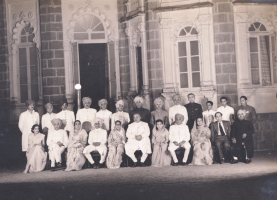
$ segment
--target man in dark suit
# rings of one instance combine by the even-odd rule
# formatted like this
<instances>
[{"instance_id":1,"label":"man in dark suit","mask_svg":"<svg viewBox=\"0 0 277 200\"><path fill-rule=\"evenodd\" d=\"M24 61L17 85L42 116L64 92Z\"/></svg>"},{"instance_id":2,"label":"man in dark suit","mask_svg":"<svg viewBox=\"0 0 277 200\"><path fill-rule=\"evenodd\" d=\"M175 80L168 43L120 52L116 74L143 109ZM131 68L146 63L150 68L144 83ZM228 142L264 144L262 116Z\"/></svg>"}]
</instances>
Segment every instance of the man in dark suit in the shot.
<instances>
[{"instance_id":1,"label":"man in dark suit","mask_svg":"<svg viewBox=\"0 0 277 200\"><path fill-rule=\"evenodd\" d=\"M196 103L195 102L195 95L193 93L189 93L187 96L189 101L189 103L184 106L186 107L188 114L188 119L187 124L189 128L190 132L192 128L193 128L195 119L198 117L203 117L202 115L203 109L202 111L202 106L200 104Z\"/></svg>"},{"instance_id":2,"label":"man in dark suit","mask_svg":"<svg viewBox=\"0 0 277 200\"><path fill-rule=\"evenodd\" d=\"M217 152L218 152L220 160L219 163L221 164L225 162L226 154L230 147L230 135L231 131L230 122L226 121L222 121L222 113L218 112L216 112L215 115L215 117L217 121L210 124L211 134L211 141L212 143L215 147ZM223 151L222 149L223 146Z\"/></svg>"},{"instance_id":3,"label":"man in dark suit","mask_svg":"<svg viewBox=\"0 0 277 200\"><path fill-rule=\"evenodd\" d=\"M243 154L243 160L246 164L250 163L253 156L254 148L253 139L254 127L251 121L247 120L245 120L246 112L245 110L241 109L239 109L237 113L237 117L238 117L232 125L231 137L232 141L232 145L231 147L233 159L231 162L233 164L238 163L238 161L239 155Z\"/></svg>"}]
</instances>

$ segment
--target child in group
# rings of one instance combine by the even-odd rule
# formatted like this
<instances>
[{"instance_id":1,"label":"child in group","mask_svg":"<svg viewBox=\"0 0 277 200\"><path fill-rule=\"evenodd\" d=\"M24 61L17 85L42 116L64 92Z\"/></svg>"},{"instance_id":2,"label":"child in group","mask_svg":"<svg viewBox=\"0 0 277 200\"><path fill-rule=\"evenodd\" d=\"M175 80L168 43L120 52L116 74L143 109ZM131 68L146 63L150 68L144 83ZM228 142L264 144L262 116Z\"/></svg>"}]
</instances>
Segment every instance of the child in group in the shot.
<instances>
[{"instance_id":1,"label":"child in group","mask_svg":"<svg viewBox=\"0 0 277 200\"><path fill-rule=\"evenodd\" d=\"M182 164L185 165L189 164L187 162L187 161L191 146L189 142L190 138L190 133L187 125L183 124L184 118L184 116L180 114L176 114L175 117L175 124L170 126L169 135L169 141L170 141L168 149L170 152L172 156L174 162L173 166L177 166L178 164L178 160L176 156L175 150L181 147L186 149L185 150L185 151Z\"/></svg>"},{"instance_id":2,"label":"child in group","mask_svg":"<svg viewBox=\"0 0 277 200\"><path fill-rule=\"evenodd\" d=\"M96 117L101 118L103 121L102 127L100 128L104 129L109 132L110 128L110 121L112 113L108 110L107 109L107 105L108 103L106 99L102 99L98 101L98 106L99 104L100 110L96 113Z\"/></svg>"},{"instance_id":3,"label":"child in group","mask_svg":"<svg viewBox=\"0 0 277 200\"><path fill-rule=\"evenodd\" d=\"M85 147L84 151L83 152L86 157L92 166L91 167L95 169L101 167L99 168L104 167L104 163L106 158L107 150L107 131L101 128L103 121L101 118L96 117L94 121L94 128L89 134L88 143L89 145ZM93 151L98 151L101 157L100 162L99 160L99 165L95 164L94 160L92 158L91 154L89 154Z\"/></svg>"}]
</instances>

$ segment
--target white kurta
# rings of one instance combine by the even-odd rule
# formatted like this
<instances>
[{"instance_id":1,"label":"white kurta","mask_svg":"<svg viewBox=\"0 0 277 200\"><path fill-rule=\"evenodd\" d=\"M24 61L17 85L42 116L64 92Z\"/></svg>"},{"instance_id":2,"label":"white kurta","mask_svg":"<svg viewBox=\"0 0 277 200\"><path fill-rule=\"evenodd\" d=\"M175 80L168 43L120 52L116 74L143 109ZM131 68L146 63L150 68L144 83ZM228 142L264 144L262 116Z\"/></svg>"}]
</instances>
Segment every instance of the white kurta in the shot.
<instances>
[{"instance_id":1,"label":"white kurta","mask_svg":"<svg viewBox=\"0 0 277 200\"><path fill-rule=\"evenodd\" d=\"M231 114L234 115L234 109L231 107L227 105L225 106L227 107L220 106L217 110L217 112L221 112L222 114L222 120L227 121L231 122L230 121L230 116Z\"/></svg>"},{"instance_id":2,"label":"white kurta","mask_svg":"<svg viewBox=\"0 0 277 200\"><path fill-rule=\"evenodd\" d=\"M108 110L107 109L105 110L100 109L96 114L96 117L98 117L102 119L103 121L103 123L102 128L108 131L110 130L110 121L112 113L113 112L111 112Z\"/></svg>"},{"instance_id":3,"label":"white kurta","mask_svg":"<svg viewBox=\"0 0 277 200\"><path fill-rule=\"evenodd\" d=\"M33 111L31 112L27 110L27 111L21 113L19 118L19 122L18 124L19 128L22 133L22 151L27 151L28 147L28 139L30 132L31 134L31 129L34 124L39 124L39 115L37 112Z\"/></svg>"},{"instance_id":4,"label":"white kurta","mask_svg":"<svg viewBox=\"0 0 277 200\"><path fill-rule=\"evenodd\" d=\"M180 125L175 124L175 125L170 126L169 135L169 139L170 143L168 149L170 151L175 151L180 146L176 146L173 142L175 142L179 143L183 141L185 141L185 144L182 146L185 148L190 148L189 139L190 141L190 133L187 125L182 124Z\"/></svg>"},{"instance_id":5,"label":"white kurta","mask_svg":"<svg viewBox=\"0 0 277 200\"><path fill-rule=\"evenodd\" d=\"M81 109L79 109L76 115L76 120L80 120L83 125L83 122L87 122L86 121L91 123L92 127L93 126L95 117L96 115L96 109L90 108L87 109L85 108Z\"/></svg>"},{"instance_id":6,"label":"white kurta","mask_svg":"<svg viewBox=\"0 0 277 200\"><path fill-rule=\"evenodd\" d=\"M90 131L89 135L88 142L89 145L85 147L85 149L83 151L84 154L87 154L93 151L98 151L101 156L105 156L107 152L107 131L101 128L97 128L99 129L95 129L91 131ZM92 144L96 142L99 142L100 144L99 146L95 146Z\"/></svg>"},{"instance_id":7,"label":"white kurta","mask_svg":"<svg viewBox=\"0 0 277 200\"><path fill-rule=\"evenodd\" d=\"M64 130L68 131L72 131L73 130L73 126L75 119L74 112L69 110L63 110L57 114L57 118L61 118L59 119L67 121L66 122L66 127L65 125Z\"/></svg>"},{"instance_id":8,"label":"white kurta","mask_svg":"<svg viewBox=\"0 0 277 200\"><path fill-rule=\"evenodd\" d=\"M215 116L216 111L212 110L207 110L202 113L205 125L209 126L211 122L212 122L216 121ZM211 120L212 119L214 120Z\"/></svg>"},{"instance_id":9,"label":"white kurta","mask_svg":"<svg viewBox=\"0 0 277 200\"><path fill-rule=\"evenodd\" d=\"M122 125L123 125L130 122L130 118L128 113L126 112L122 112L124 111L120 112L119 111L117 112L113 114L112 113L111 120L111 130L114 130L115 125L115 121L119 120L119 122L120 120Z\"/></svg>"},{"instance_id":10,"label":"white kurta","mask_svg":"<svg viewBox=\"0 0 277 200\"><path fill-rule=\"evenodd\" d=\"M169 120L170 126L175 120L175 116L178 112L178 114L182 114L184 117L183 125L184 124L186 124L188 120L188 115L187 110L184 106L180 105L175 105L169 108Z\"/></svg>"},{"instance_id":11,"label":"white kurta","mask_svg":"<svg viewBox=\"0 0 277 200\"><path fill-rule=\"evenodd\" d=\"M56 119L57 117L55 113L50 113L52 114L47 113L43 115L41 121L42 129L46 128L44 127L48 128L48 132L54 130L54 127L51 121L52 119Z\"/></svg>"},{"instance_id":12,"label":"white kurta","mask_svg":"<svg viewBox=\"0 0 277 200\"><path fill-rule=\"evenodd\" d=\"M138 122L133 122L133 123L129 125L127 130L126 137L128 138L128 142L125 145L126 154L128 155L132 154L137 150L141 150L143 154L144 153L150 154L151 152L151 145L149 137L150 133L150 131L149 127L147 123L140 121L142 122L136 123ZM135 135L136 137L137 135L141 135L142 137L143 138L139 141L135 139Z\"/></svg>"}]
</instances>

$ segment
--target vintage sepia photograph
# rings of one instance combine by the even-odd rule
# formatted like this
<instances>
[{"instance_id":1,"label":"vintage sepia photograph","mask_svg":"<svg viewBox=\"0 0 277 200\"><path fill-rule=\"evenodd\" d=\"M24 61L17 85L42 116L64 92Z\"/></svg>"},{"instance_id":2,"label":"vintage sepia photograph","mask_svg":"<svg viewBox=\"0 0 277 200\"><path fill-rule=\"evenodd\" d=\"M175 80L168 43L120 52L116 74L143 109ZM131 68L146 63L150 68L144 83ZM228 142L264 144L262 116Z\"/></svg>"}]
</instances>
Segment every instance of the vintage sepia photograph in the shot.
<instances>
[{"instance_id":1,"label":"vintage sepia photograph","mask_svg":"<svg viewBox=\"0 0 277 200\"><path fill-rule=\"evenodd\" d=\"M192 200L277 200L277 0L0 0L0 200Z\"/></svg>"}]
</instances>

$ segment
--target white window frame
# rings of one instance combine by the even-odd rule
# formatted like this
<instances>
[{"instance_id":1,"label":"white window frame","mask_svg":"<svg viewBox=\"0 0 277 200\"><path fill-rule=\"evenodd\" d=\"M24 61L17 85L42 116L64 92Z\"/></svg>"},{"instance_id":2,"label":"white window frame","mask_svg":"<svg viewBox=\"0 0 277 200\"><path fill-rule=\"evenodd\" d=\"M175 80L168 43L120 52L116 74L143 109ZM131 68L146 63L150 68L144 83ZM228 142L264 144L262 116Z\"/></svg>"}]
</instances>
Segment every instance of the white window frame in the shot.
<instances>
[{"instance_id":1,"label":"white window frame","mask_svg":"<svg viewBox=\"0 0 277 200\"><path fill-rule=\"evenodd\" d=\"M201 87L202 74L201 69L202 62L201 61L201 56L200 43L197 35L191 35L187 36L181 36L177 39L176 44L176 59L177 67L176 72L177 76L177 80L179 84L179 88L180 90L199 91L199 90ZM191 53L190 42L192 41L198 41L199 64L200 82L200 86L198 87L193 87L192 78L192 74L191 57ZM181 85L180 74L183 72L180 72L179 53L179 51L178 46L179 42L186 42L187 61L188 75L188 87L186 88L182 88ZM193 26L192 28L194 28ZM191 61L188 61L189 60Z\"/></svg>"}]
</instances>

